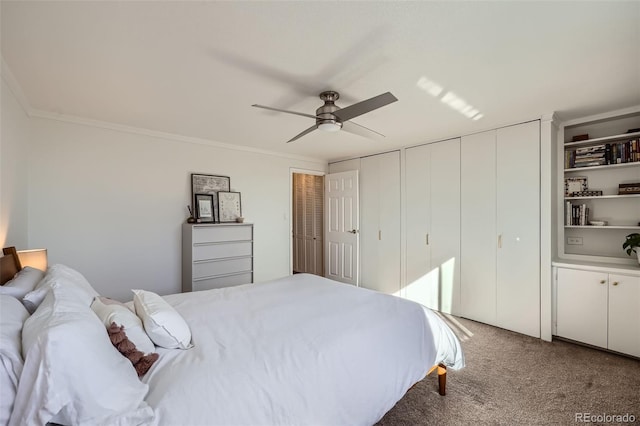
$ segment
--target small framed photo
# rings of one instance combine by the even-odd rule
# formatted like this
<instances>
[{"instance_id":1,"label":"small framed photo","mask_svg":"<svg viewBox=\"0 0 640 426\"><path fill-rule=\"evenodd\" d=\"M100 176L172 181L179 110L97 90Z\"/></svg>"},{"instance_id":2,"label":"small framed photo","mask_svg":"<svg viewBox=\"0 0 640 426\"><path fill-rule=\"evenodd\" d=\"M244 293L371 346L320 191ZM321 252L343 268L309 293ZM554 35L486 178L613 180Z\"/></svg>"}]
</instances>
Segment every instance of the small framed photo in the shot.
<instances>
[{"instance_id":1,"label":"small framed photo","mask_svg":"<svg viewBox=\"0 0 640 426\"><path fill-rule=\"evenodd\" d=\"M219 220L217 197L217 191L230 191L230 177L225 176L201 174L191 173L192 198L193 206L197 211L196 200L196 194L209 194L213 196L214 221Z\"/></svg>"},{"instance_id":2,"label":"small framed photo","mask_svg":"<svg viewBox=\"0 0 640 426\"><path fill-rule=\"evenodd\" d=\"M215 219L214 214L214 206L213 195L209 194L195 194L195 207L196 219L203 223L213 223Z\"/></svg>"},{"instance_id":3,"label":"small framed photo","mask_svg":"<svg viewBox=\"0 0 640 426\"><path fill-rule=\"evenodd\" d=\"M587 177L583 176L577 176L575 177L571 177L565 178L565 197L569 197L573 195L573 193L577 192L588 191Z\"/></svg>"},{"instance_id":4,"label":"small framed photo","mask_svg":"<svg viewBox=\"0 0 640 426\"><path fill-rule=\"evenodd\" d=\"M220 223L227 222L236 222L237 218L242 216L241 209L241 197L240 192L220 191L218 193L218 203L219 221Z\"/></svg>"}]
</instances>

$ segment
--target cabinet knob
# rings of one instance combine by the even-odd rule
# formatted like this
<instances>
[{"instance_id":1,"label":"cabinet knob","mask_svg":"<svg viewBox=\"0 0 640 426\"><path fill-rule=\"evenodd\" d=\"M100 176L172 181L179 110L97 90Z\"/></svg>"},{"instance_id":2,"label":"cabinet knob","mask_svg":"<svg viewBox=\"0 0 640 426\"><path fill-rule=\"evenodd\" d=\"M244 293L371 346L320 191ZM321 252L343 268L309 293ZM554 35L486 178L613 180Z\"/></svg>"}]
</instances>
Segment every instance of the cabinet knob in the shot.
<instances>
[{"instance_id":1,"label":"cabinet knob","mask_svg":"<svg viewBox=\"0 0 640 426\"><path fill-rule=\"evenodd\" d=\"M619 283L620 282L613 282L613 286L617 286Z\"/></svg>"},{"instance_id":2,"label":"cabinet knob","mask_svg":"<svg viewBox=\"0 0 640 426\"><path fill-rule=\"evenodd\" d=\"M601 279L600 284L605 284L606 282L606 280L602 280Z\"/></svg>"}]
</instances>

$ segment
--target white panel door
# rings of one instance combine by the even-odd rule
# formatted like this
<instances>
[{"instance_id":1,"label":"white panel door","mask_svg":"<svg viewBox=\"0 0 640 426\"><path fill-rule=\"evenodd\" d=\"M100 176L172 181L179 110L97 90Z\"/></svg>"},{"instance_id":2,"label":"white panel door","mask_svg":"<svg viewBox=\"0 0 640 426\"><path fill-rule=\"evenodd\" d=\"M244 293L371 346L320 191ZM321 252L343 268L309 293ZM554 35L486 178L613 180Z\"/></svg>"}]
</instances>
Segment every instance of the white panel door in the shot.
<instances>
[{"instance_id":1,"label":"white panel door","mask_svg":"<svg viewBox=\"0 0 640 426\"><path fill-rule=\"evenodd\" d=\"M461 316L492 325L496 325L496 252L497 248L496 215L496 131L490 131L462 137L461 142L461 300Z\"/></svg>"},{"instance_id":2,"label":"white panel door","mask_svg":"<svg viewBox=\"0 0 640 426\"><path fill-rule=\"evenodd\" d=\"M608 277L606 273L558 268L557 273L557 335L566 338L604 348L607 348L607 283Z\"/></svg>"},{"instance_id":3,"label":"white panel door","mask_svg":"<svg viewBox=\"0 0 640 426\"><path fill-rule=\"evenodd\" d=\"M460 139L446 141L412 148L405 150L406 158L406 260L407 280L405 296L432 309L448 313L459 313L460 283Z\"/></svg>"},{"instance_id":4,"label":"white panel door","mask_svg":"<svg viewBox=\"0 0 640 426\"><path fill-rule=\"evenodd\" d=\"M399 150L390 153L380 154L362 158L360 162L360 198L361 218L360 239L361 255L360 259L361 273L360 286L390 294L399 294L400 288L400 163Z\"/></svg>"},{"instance_id":5,"label":"white panel door","mask_svg":"<svg viewBox=\"0 0 640 426\"><path fill-rule=\"evenodd\" d=\"M326 264L325 273L328 278L358 286L358 252L359 248L358 229L359 225L358 180L358 171L348 171L344 172L326 175L325 182L325 217L326 229L325 260Z\"/></svg>"},{"instance_id":6,"label":"white panel door","mask_svg":"<svg viewBox=\"0 0 640 426\"><path fill-rule=\"evenodd\" d=\"M612 350L640 357L640 277L609 274L609 312L608 335L608 348Z\"/></svg>"},{"instance_id":7,"label":"white panel door","mask_svg":"<svg viewBox=\"0 0 640 426\"><path fill-rule=\"evenodd\" d=\"M431 173L430 184L430 213L429 244L431 248L431 270L438 270L438 290L439 296L438 311L455 314L460 314L460 221L461 217L460 202L460 139L454 139L430 145L431 149L430 168Z\"/></svg>"},{"instance_id":8,"label":"white panel door","mask_svg":"<svg viewBox=\"0 0 640 426\"><path fill-rule=\"evenodd\" d=\"M497 326L535 337L540 337L540 134L539 121L535 121L498 129L496 142L497 198L498 249L497 266Z\"/></svg>"}]
</instances>

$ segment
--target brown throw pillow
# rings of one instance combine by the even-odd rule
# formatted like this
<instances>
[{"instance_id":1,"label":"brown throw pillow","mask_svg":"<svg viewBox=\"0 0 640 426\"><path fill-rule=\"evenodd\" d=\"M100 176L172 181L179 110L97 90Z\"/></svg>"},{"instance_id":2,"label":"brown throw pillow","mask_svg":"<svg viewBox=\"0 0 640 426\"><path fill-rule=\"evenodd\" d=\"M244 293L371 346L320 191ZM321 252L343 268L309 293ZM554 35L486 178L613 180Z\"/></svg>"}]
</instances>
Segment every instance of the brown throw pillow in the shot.
<instances>
[{"instance_id":1,"label":"brown throw pillow","mask_svg":"<svg viewBox=\"0 0 640 426\"><path fill-rule=\"evenodd\" d=\"M107 329L111 342L121 354L131 361L139 377L144 375L159 357L158 353L151 353L147 355L136 349L135 345L128 339L123 326L119 326L113 321Z\"/></svg>"}]
</instances>

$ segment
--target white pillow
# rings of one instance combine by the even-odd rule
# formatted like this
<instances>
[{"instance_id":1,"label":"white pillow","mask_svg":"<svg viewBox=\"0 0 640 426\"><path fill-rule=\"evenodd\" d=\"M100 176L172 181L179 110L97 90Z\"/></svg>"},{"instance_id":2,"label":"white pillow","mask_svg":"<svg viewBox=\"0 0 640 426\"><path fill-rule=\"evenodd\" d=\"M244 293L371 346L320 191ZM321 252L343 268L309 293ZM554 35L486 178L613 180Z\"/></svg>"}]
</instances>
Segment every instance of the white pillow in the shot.
<instances>
[{"instance_id":1,"label":"white pillow","mask_svg":"<svg viewBox=\"0 0 640 426\"><path fill-rule=\"evenodd\" d=\"M17 273L12 280L8 281L5 285L0 287L0 294L8 295L16 298L21 299L28 293L34 290L36 286L44 277L44 272L32 267L26 266Z\"/></svg>"},{"instance_id":2,"label":"white pillow","mask_svg":"<svg viewBox=\"0 0 640 426\"><path fill-rule=\"evenodd\" d=\"M23 359L21 353L21 332L25 321L30 315L18 299L7 295L0 295L0 388L3 392L0 396L0 424L5 425L8 423L12 410L20 376L23 368Z\"/></svg>"},{"instance_id":3,"label":"white pillow","mask_svg":"<svg viewBox=\"0 0 640 426\"><path fill-rule=\"evenodd\" d=\"M122 356L110 341L105 327L74 287L54 285L38 309L25 323L23 330L23 346L25 361L9 425L44 424L53 420L62 424L87 425L139 423L153 421L153 411L144 401L149 386L140 381L131 362Z\"/></svg>"},{"instance_id":4,"label":"white pillow","mask_svg":"<svg viewBox=\"0 0 640 426\"><path fill-rule=\"evenodd\" d=\"M37 285L35 289L24 296L23 303L29 312L33 313L44 299L47 293L53 284L64 285L74 289L78 293L78 297L82 297L87 306L90 306L95 296L99 295L93 288L82 274L75 270L67 266L61 264L57 264L48 268L43 280Z\"/></svg>"},{"instance_id":5,"label":"white pillow","mask_svg":"<svg viewBox=\"0 0 640 426\"><path fill-rule=\"evenodd\" d=\"M152 292L141 290L132 290L134 293L134 304L136 313L142 320L146 333L157 346L171 349L175 348L188 349L192 347L191 340L191 332L188 325L181 315L159 295Z\"/></svg>"},{"instance_id":6,"label":"white pillow","mask_svg":"<svg viewBox=\"0 0 640 426\"><path fill-rule=\"evenodd\" d=\"M124 326L124 330L128 338L136 347L136 349L142 352L146 355L155 351L155 346L146 333L140 318L123 304L117 301L99 296L94 298L91 308L107 328L114 322L119 326Z\"/></svg>"}]
</instances>

